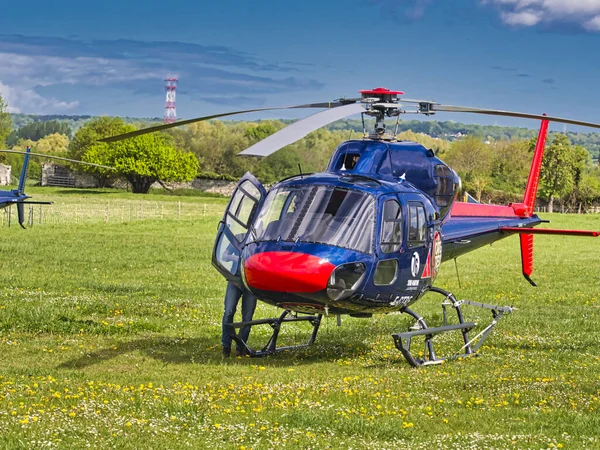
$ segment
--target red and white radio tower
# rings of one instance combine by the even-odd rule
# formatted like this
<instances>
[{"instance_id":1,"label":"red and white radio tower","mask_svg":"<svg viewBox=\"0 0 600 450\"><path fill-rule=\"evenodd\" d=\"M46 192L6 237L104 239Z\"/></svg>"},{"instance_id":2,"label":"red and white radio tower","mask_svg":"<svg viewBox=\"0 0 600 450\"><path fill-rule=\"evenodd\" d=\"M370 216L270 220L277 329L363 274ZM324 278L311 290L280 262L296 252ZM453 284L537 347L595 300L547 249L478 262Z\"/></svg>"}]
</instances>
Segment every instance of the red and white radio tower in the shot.
<instances>
[{"instance_id":1,"label":"red and white radio tower","mask_svg":"<svg viewBox=\"0 0 600 450\"><path fill-rule=\"evenodd\" d=\"M176 121L176 93L178 78L176 77L168 77L165 79L166 85L166 97L164 115L164 123L172 123Z\"/></svg>"}]
</instances>

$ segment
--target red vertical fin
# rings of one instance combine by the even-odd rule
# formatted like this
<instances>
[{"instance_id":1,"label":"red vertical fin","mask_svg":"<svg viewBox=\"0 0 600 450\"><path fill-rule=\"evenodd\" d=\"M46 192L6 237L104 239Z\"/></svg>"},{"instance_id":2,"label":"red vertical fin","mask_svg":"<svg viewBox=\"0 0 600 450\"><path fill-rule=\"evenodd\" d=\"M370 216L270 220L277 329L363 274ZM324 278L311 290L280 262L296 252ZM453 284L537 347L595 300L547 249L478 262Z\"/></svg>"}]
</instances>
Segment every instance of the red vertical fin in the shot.
<instances>
[{"instance_id":1,"label":"red vertical fin","mask_svg":"<svg viewBox=\"0 0 600 450\"><path fill-rule=\"evenodd\" d=\"M542 120L541 125L536 144L533 158L522 205L514 205L515 211L523 217L531 217L534 211L542 165L549 124L549 120ZM522 271L523 275L531 285L536 286L531 277L534 268L533 264L534 236L531 234L521 234L520 239L522 263Z\"/></svg>"},{"instance_id":2,"label":"red vertical fin","mask_svg":"<svg viewBox=\"0 0 600 450\"><path fill-rule=\"evenodd\" d=\"M543 120L540 128L531 167L523 202L527 209L527 217L531 217L533 215L538 188L544 152L548 129L549 121L547 120Z\"/></svg>"},{"instance_id":3,"label":"red vertical fin","mask_svg":"<svg viewBox=\"0 0 600 450\"><path fill-rule=\"evenodd\" d=\"M533 261L534 243L534 236L531 234L522 234L518 237L520 237L521 250L522 266L522 271L523 275L532 286L537 286L530 277L531 277L534 267Z\"/></svg>"}]
</instances>

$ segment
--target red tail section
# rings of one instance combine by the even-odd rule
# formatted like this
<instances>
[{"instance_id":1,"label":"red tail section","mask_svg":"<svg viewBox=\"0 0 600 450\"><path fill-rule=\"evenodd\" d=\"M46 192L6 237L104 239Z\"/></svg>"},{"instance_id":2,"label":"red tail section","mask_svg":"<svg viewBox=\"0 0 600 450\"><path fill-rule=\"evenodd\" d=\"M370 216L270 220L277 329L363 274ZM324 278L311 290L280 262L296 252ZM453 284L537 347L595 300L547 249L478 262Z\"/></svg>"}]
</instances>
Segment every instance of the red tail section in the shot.
<instances>
[{"instance_id":1,"label":"red tail section","mask_svg":"<svg viewBox=\"0 0 600 450\"><path fill-rule=\"evenodd\" d=\"M522 205L513 205L516 213L521 216L530 217L533 215L535 206L545 147L549 123L549 120L543 120L540 128L526 188ZM534 287L536 285L531 278L534 266L533 264L534 238L533 234L521 234L520 239L523 275Z\"/></svg>"},{"instance_id":2,"label":"red tail section","mask_svg":"<svg viewBox=\"0 0 600 450\"><path fill-rule=\"evenodd\" d=\"M523 203L527 208L527 214L529 218L532 214L533 215L538 188L543 159L544 152L548 129L549 121L543 119L537 141L534 155L526 188Z\"/></svg>"},{"instance_id":3,"label":"red tail section","mask_svg":"<svg viewBox=\"0 0 600 450\"><path fill-rule=\"evenodd\" d=\"M520 237L521 250L522 264L522 272L524 277L534 286L536 286L535 282L530 278L532 274L534 268L533 263L533 248L534 238L533 234L522 234L518 237Z\"/></svg>"}]
</instances>

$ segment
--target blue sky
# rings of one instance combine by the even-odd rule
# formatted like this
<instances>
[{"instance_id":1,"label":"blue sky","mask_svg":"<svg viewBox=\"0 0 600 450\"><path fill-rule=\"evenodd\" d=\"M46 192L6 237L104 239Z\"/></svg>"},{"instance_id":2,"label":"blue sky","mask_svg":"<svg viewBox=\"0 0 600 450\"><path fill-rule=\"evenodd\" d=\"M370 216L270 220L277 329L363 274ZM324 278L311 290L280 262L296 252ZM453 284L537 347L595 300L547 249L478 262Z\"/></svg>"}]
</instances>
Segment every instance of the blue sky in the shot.
<instances>
[{"instance_id":1,"label":"blue sky","mask_svg":"<svg viewBox=\"0 0 600 450\"><path fill-rule=\"evenodd\" d=\"M217 2L180 0L176 2L108 0L100 2L26 0L5 4L0 19L0 92L15 112L50 114L101 114L146 117L162 116L164 104L164 77L174 73L180 78L177 101L178 118L187 118L239 108L330 100L344 96L355 96L358 90L382 86L405 91L407 97L433 99L441 103L549 114L600 122L600 65L597 54L600 45L600 0L306 0L302 2L225 0ZM508 125L536 126L527 122L446 114L437 119ZM295 112L254 117L294 117Z\"/></svg>"}]
</instances>

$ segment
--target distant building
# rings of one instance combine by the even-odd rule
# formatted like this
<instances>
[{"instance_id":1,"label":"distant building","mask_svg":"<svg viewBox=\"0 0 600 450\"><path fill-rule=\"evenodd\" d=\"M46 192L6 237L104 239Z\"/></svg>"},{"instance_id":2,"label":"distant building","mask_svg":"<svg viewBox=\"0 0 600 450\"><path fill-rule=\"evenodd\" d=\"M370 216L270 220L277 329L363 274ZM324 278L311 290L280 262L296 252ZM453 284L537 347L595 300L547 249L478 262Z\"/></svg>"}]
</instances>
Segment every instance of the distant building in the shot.
<instances>
[{"instance_id":1,"label":"distant building","mask_svg":"<svg viewBox=\"0 0 600 450\"><path fill-rule=\"evenodd\" d=\"M85 188L91 188L98 187L98 183L96 179L90 175L86 174L78 173L69 168L70 167L50 163L50 164L42 164L42 174L41 185L44 186L70 187Z\"/></svg>"},{"instance_id":2,"label":"distant building","mask_svg":"<svg viewBox=\"0 0 600 450\"><path fill-rule=\"evenodd\" d=\"M11 183L11 166L3 165L5 164L0 164L0 186L4 186L12 184Z\"/></svg>"}]
</instances>

